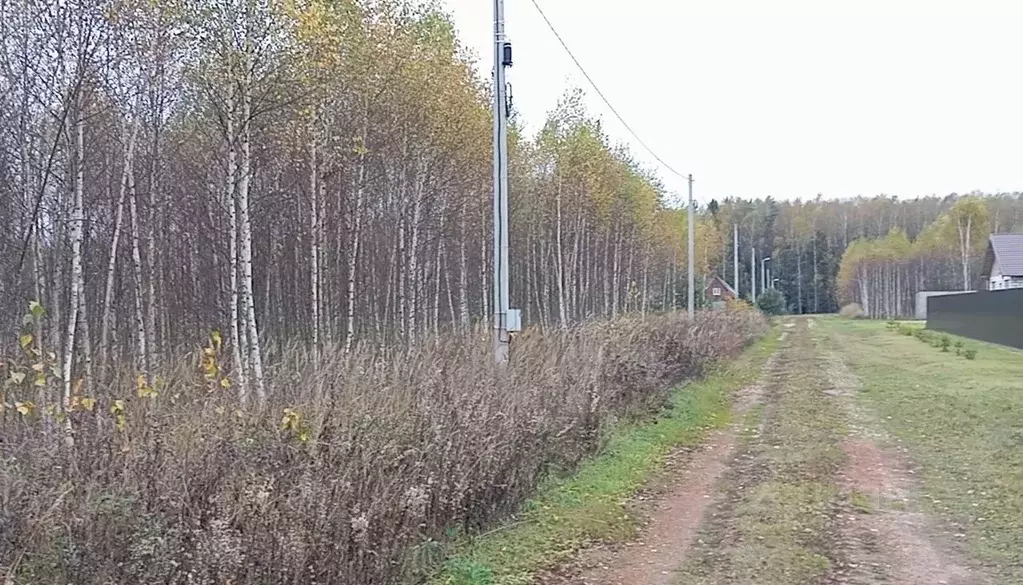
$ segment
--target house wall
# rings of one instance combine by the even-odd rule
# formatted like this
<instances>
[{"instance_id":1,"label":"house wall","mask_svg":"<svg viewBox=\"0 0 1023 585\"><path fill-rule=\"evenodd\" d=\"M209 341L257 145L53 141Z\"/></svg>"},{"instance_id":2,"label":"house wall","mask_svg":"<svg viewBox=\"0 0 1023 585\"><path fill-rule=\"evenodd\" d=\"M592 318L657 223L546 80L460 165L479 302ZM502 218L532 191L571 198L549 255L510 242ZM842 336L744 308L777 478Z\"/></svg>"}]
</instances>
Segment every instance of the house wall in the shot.
<instances>
[{"instance_id":1,"label":"house wall","mask_svg":"<svg viewBox=\"0 0 1023 585\"><path fill-rule=\"evenodd\" d=\"M987 283L989 291L1011 289L1023 288L1023 277L1006 276L1002 274L996 258L992 266L991 273Z\"/></svg>"},{"instance_id":2,"label":"house wall","mask_svg":"<svg viewBox=\"0 0 1023 585\"><path fill-rule=\"evenodd\" d=\"M715 277L709 281L704 291L704 296L707 301L711 303L718 302L722 302L728 300L732 300L735 298L733 294L720 279ZM720 294L716 295L713 294L715 288L718 289Z\"/></svg>"}]
</instances>

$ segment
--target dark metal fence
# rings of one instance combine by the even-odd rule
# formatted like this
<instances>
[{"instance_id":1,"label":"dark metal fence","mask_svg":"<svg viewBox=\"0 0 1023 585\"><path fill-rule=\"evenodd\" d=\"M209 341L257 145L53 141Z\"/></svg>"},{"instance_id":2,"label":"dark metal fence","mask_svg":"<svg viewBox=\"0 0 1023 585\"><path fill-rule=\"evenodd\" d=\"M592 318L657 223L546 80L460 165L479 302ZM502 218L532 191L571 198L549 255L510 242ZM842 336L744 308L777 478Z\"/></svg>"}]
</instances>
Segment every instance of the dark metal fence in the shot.
<instances>
[{"instance_id":1,"label":"dark metal fence","mask_svg":"<svg viewBox=\"0 0 1023 585\"><path fill-rule=\"evenodd\" d=\"M927 328L980 340L1023 349L1023 289L979 292L968 294L930 297L927 301Z\"/></svg>"}]
</instances>

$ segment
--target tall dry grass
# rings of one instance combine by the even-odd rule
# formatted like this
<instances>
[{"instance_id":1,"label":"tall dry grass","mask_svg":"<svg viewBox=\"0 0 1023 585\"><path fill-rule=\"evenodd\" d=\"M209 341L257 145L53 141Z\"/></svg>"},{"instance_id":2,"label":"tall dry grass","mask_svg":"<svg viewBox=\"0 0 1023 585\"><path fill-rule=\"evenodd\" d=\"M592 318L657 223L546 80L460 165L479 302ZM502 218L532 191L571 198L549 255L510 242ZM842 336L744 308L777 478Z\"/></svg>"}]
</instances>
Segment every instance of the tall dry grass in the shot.
<instances>
[{"instance_id":1,"label":"tall dry grass","mask_svg":"<svg viewBox=\"0 0 1023 585\"><path fill-rule=\"evenodd\" d=\"M358 351L349 356L326 350L320 360L297 348L277 350L268 378L269 400L264 409L242 408L231 389L221 389L199 373L199 355L163 367L164 384L140 394L131 375L100 393L93 409L73 412L74 444L68 448L60 425L46 425L46 417L7 409L0 427L0 576L14 583L331 584L385 584L412 579L442 551L432 544L453 531L475 531L513 513L551 467L570 468L598 447L603 429L614 417L662 405L672 384L700 375L713 360L732 356L766 328L757 312L702 313L693 323L676 314L594 323L547 335L527 331L515 340L513 362L503 370L494 368L485 332L442 338L401 356Z\"/></svg>"}]
</instances>

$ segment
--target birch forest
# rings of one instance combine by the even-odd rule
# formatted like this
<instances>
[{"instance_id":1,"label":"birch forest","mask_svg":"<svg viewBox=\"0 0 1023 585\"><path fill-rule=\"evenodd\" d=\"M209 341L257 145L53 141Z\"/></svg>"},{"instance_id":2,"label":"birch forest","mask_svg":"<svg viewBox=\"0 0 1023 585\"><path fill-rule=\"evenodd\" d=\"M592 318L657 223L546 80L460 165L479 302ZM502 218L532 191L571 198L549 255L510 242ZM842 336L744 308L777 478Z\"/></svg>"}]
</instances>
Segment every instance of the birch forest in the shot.
<instances>
[{"instance_id":1,"label":"birch forest","mask_svg":"<svg viewBox=\"0 0 1023 585\"><path fill-rule=\"evenodd\" d=\"M794 314L833 313L846 303L857 302L874 318L908 317L914 314L915 293L920 291L975 290L981 286L979 273L989 233L1023 233L1023 192L992 193L975 193L905 198L885 195L839 200L824 197L752 200L732 198L711 202L700 211L701 217L710 222L723 247L716 256L722 263L709 265L710 270L733 282L733 251L729 230L738 225L739 241L739 290L745 299L750 293L751 248L757 248L756 274L758 291L766 279L760 260L770 258L763 266L785 297L788 311Z\"/></svg>"},{"instance_id":2,"label":"birch forest","mask_svg":"<svg viewBox=\"0 0 1023 585\"><path fill-rule=\"evenodd\" d=\"M30 300L46 308L35 324L35 345L60 348L64 379L100 374L117 363L132 363L142 372L181 347L202 343L211 330L222 331L243 386L262 393L266 353L289 342L348 350L360 342L390 347L485 320L490 303L491 175L489 89L440 10L407 2L188 0L165 2L84 0L51 2L33 0L2 3L0 217L5 227L0 243L0 323L10 345ZM685 299L685 215L672 206L657 178L603 132L599 121L585 111L578 90L553 99L550 117L535 137L514 130L511 143L513 298L526 322L550 328L576 320L673 307ZM710 218L700 218L699 262L703 272L720 261L721 237Z\"/></svg>"}]
</instances>

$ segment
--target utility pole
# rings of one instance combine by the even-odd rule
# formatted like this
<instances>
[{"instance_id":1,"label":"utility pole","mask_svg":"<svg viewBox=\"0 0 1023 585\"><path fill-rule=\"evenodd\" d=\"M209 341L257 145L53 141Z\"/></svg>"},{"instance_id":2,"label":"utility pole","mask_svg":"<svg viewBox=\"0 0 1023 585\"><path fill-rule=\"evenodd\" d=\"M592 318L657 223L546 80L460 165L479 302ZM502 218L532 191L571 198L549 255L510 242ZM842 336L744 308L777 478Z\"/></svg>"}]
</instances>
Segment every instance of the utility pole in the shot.
<instances>
[{"instance_id":1,"label":"utility pole","mask_svg":"<svg viewBox=\"0 0 1023 585\"><path fill-rule=\"evenodd\" d=\"M694 289L695 285L694 271L695 257L694 211L693 190L693 179L691 174L688 174L688 241L688 290L687 307L688 315L690 319L694 318L695 310L695 293Z\"/></svg>"},{"instance_id":2,"label":"utility pole","mask_svg":"<svg viewBox=\"0 0 1023 585\"><path fill-rule=\"evenodd\" d=\"M736 222L733 226L733 266L734 270L733 277L733 287L736 295L738 295L739 287L739 254L738 231L738 226Z\"/></svg>"},{"instance_id":3,"label":"utility pole","mask_svg":"<svg viewBox=\"0 0 1023 585\"><path fill-rule=\"evenodd\" d=\"M518 330L517 313L509 310L509 251L508 228L508 186L507 119L508 115L506 69L512 65L511 45L505 37L504 0L494 0L494 61L493 144L493 181L494 185L493 208L493 347L495 364L507 363L509 352L509 330ZM509 323L509 316L514 323Z\"/></svg>"},{"instance_id":4,"label":"utility pole","mask_svg":"<svg viewBox=\"0 0 1023 585\"><path fill-rule=\"evenodd\" d=\"M756 248L752 246L751 253L751 300L755 305L756 301L756 289L757 281L756 258Z\"/></svg>"}]
</instances>

